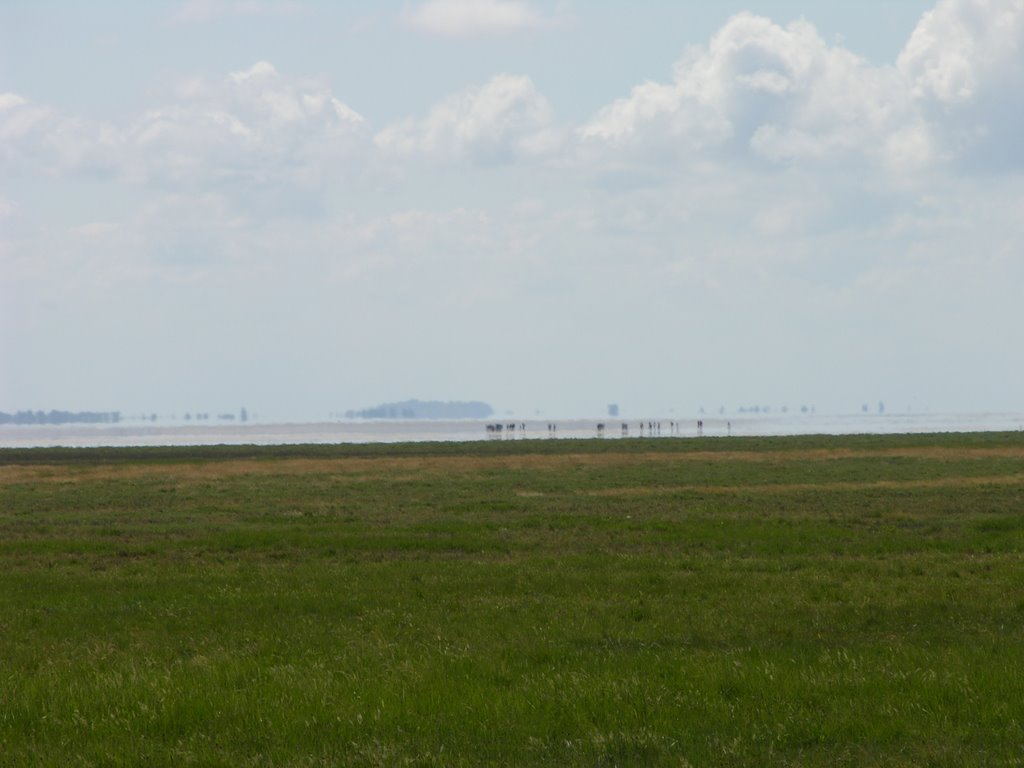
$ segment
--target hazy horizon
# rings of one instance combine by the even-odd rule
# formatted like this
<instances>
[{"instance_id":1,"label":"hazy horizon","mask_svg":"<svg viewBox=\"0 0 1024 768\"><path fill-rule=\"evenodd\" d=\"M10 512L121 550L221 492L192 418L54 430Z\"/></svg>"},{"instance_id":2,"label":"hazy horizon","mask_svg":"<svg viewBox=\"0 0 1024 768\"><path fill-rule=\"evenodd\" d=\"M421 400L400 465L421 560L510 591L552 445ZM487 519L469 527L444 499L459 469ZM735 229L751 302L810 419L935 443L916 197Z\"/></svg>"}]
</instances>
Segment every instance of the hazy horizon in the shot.
<instances>
[{"instance_id":1,"label":"hazy horizon","mask_svg":"<svg viewBox=\"0 0 1024 768\"><path fill-rule=\"evenodd\" d=\"M762 0L710 3L445 0L327 3L292 0L170 0L141 4L13 1L0 6L0 410L120 411L127 415L239 412L269 421L310 420L405 399L482 401L517 418L601 417L614 402L628 418L683 416L756 406L843 414L884 403L888 414L1023 412L1024 301L1024 0L917 0L857 3Z\"/></svg>"},{"instance_id":2,"label":"hazy horizon","mask_svg":"<svg viewBox=\"0 0 1024 768\"><path fill-rule=\"evenodd\" d=\"M221 428L298 425L355 424L433 422L502 423L506 420L535 424L569 422L605 422L616 427L621 423L634 426L651 421L691 426L699 420L723 425L730 421L761 421L781 424L800 421L808 423L858 419L875 424L890 421L910 420L930 424L938 424L948 421L994 420L1006 429L1017 430L1024 424L1024 410L959 411L895 408L881 401L838 410L819 410L815 405L761 404L688 408L669 408L663 411L642 411L614 402L592 411L548 412L538 409L529 413L495 407L490 415L450 416L410 415L399 412L389 415L368 415L351 410L335 410L324 414L292 412L256 412L247 408L172 412L153 410L131 412L115 411L64 412L73 418L59 419L61 409L25 409L15 412L0 411L0 427L54 427L111 429L117 427L142 428L181 428L216 429ZM44 421L8 421L9 416L43 415ZM47 419L57 411L57 420ZM614 415L611 410L613 405L618 408Z\"/></svg>"}]
</instances>

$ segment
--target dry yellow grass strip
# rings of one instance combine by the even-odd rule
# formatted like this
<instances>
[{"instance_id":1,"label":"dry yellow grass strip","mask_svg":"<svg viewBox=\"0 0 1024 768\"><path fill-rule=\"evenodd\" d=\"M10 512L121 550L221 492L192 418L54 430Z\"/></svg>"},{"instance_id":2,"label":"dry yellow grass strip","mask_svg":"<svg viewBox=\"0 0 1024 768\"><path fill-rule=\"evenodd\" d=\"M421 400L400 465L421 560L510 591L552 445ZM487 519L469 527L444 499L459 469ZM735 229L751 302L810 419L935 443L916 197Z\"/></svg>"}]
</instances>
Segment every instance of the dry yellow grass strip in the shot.
<instances>
[{"instance_id":1,"label":"dry yellow grass strip","mask_svg":"<svg viewBox=\"0 0 1024 768\"><path fill-rule=\"evenodd\" d=\"M1024 458L1024 445L993 448L969 448L917 447L856 450L846 448L757 451L695 451L679 452L540 454L501 456L451 456L423 457L401 456L372 458L346 457L334 459L287 458L277 459L203 460L197 462L82 466L40 465L0 465L0 484L35 482L66 482L120 479L166 478L181 481L212 480L242 475L272 475L287 476L328 474L399 479L403 476L421 476L425 474L469 474L484 470L562 470L574 467L582 468L628 466L643 464L680 464L734 462L785 464L795 462L832 461L865 458L913 458L946 461L997 458Z\"/></svg>"}]
</instances>

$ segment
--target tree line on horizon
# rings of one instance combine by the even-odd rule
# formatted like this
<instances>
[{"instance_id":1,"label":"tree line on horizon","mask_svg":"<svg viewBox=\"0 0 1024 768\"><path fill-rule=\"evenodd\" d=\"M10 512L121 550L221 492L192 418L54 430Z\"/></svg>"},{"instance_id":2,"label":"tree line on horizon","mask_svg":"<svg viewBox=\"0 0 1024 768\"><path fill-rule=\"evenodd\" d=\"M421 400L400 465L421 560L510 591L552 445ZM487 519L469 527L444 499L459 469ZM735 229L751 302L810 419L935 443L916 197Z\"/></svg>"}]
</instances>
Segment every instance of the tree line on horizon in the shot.
<instances>
[{"instance_id":1,"label":"tree line on horizon","mask_svg":"<svg viewBox=\"0 0 1024 768\"><path fill-rule=\"evenodd\" d=\"M26 425L84 423L118 423L121 419L120 411L106 412L97 412L89 411L75 412L60 410L52 410L45 412L41 410L35 411L25 410L11 414L0 411L0 424L22 424Z\"/></svg>"}]
</instances>

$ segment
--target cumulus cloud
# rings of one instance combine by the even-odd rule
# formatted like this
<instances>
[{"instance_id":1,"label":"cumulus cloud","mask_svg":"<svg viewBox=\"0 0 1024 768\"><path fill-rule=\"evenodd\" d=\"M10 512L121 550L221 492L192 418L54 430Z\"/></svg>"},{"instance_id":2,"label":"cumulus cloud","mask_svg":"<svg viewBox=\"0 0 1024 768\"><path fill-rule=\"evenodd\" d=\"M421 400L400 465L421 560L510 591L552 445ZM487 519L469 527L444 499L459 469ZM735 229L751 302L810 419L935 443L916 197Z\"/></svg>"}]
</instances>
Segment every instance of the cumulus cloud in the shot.
<instances>
[{"instance_id":1,"label":"cumulus cloud","mask_svg":"<svg viewBox=\"0 0 1024 768\"><path fill-rule=\"evenodd\" d=\"M915 29L899 58L899 68L911 82L915 96L935 99L947 105L968 102L986 88L992 80L1019 77L1024 68L1021 48L1024 41L1024 0L943 0L935 8L925 14Z\"/></svg>"},{"instance_id":2,"label":"cumulus cloud","mask_svg":"<svg viewBox=\"0 0 1024 768\"><path fill-rule=\"evenodd\" d=\"M33 106L21 95L11 92L0 94L0 139L8 140L21 137L27 133L41 120L48 116L50 110Z\"/></svg>"},{"instance_id":3,"label":"cumulus cloud","mask_svg":"<svg viewBox=\"0 0 1024 768\"><path fill-rule=\"evenodd\" d=\"M745 159L776 164L869 161L901 176L952 162L977 169L1018 168L1024 165L1024 150L1019 139L1024 126L1024 0L942 0L921 19L894 66L875 66L844 48L826 44L812 25L802 19L784 26L746 12L733 17L706 45L692 49L676 64L670 82L647 82L635 86L629 96L607 105L577 131L585 146L598 153L626 150L664 160L666 156L685 157L692 161Z\"/></svg>"},{"instance_id":4,"label":"cumulus cloud","mask_svg":"<svg viewBox=\"0 0 1024 768\"><path fill-rule=\"evenodd\" d=\"M375 145L387 152L402 155L419 154L442 157L468 156L486 161L499 162L542 155L551 151L557 146L559 138L553 124L551 107L529 78L524 76L499 75L484 84L450 96L434 107L424 119L405 121L385 128L375 136Z\"/></svg>"},{"instance_id":5,"label":"cumulus cloud","mask_svg":"<svg viewBox=\"0 0 1024 768\"><path fill-rule=\"evenodd\" d=\"M9 92L0 94L0 164L16 167L25 167L34 172L64 173L70 171L91 173L112 171L116 163L116 130L110 125L69 116L51 107L34 103L19 94Z\"/></svg>"},{"instance_id":6,"label":"cumulus cloud","mask_svg":"<svg viewBox=\"0 0 1024 768\"><path fill-rule=\"evenodd\" d=\"M556 17L546 15L528 4L517 0L428 0L415 8L404 10L399 18L405 24L424 33L447 38L466 38L506 34L552 26L558 21Z\"/></svg>"},{"instance_id":7,"label":"cumulus cloud","mask_svg":"<svg viewBox=\"0 0 1024 768\"><path fill-rule=\"evenodd\" d=\"M246 183L287 188L318 182L331 164L350 156L362 140L366 119L336 97L324 83L294 79L280 74L272 64L261 60L246 70L236 71L219 81L197 79L182 84L175 102L149 110L126 131L126 145L133 158L130 172L137 180L179 185Z\"/></svg>"},{"instance_id":8,"label":"cumulus cloud","mask_svg":"<svg viewBox=\"0 0 1024 768\"><path fill-rule=\"evenodd\" d=\"M911 91L946 150L968 165L986 168L1024 166L1024 155L1019 138L1024 132L1024 36L1024 0L941 0L937 6L923 16L900 55L897 64Z\"/></svg>"},{"instance_id":9,"label":"cumulus cloud","mask_svg":"<svg viewBox=\"0 0 1024 768\"><path fill-rule=\"evenodd\" d=\"M0 93L0 163L58 174L102 172L134 183L197 189L210 185L219 187L233 184L237 198L253 197L259 190L280 189L283 195L270 195L280 204L302 200L286 193L316 188L331 169L359 154L356 150L370 141L365 119L334 95L325 83L282 76L269 62L262 61L218 80L199 78L181 83L172 100L143 112L138 118L120 126L81 119L33 102L16 93Z\"/></svg>"},{"instance_id":10,"label":"cumulus cloud","mask_svg":"<svg viewBox=\"0 0 1024 768\"><path fill-rule=\"evenodd\" d=\"M52 116L52 110L42 106L32 104L21 95L11 92L0 94L0 141L9 146L15 141L24 138L35 130Z\"/></svg>"},{"instance_id":11,"label":"cumulus cloud","mask_svg":"<svg viewBox=\"0 0 1024 768\"><path fill-rule=\"evenodd\" d=\"M876 67L843 48L827 46L811 24L801 19L784 26L746 12L733 17L706 46L690 50L676 65L671 83L648 82L634 88L630 96L610 104L579 129L580 138L618 147L656 147L678 153L747 156L776 163L803 160L825 160L852 154L883 157L887 140L894 131L913 122L912 108L898 73L893 67Z\"/></svg>"}]
</instances>

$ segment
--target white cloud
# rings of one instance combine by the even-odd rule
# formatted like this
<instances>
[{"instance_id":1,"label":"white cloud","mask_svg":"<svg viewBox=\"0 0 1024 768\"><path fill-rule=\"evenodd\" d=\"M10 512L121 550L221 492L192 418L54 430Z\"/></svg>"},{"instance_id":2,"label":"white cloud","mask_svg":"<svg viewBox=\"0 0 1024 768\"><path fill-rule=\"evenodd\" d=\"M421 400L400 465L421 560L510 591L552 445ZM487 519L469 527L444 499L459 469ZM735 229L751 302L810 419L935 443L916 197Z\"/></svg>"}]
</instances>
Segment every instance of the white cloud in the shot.
<instances>
[{"instance_id":1,"label":"white cloud","mask_svg":"<svg viewBox=\"0 0 1024 768\"><path fill-rule=\"evenodd\" d=\"M5 110L24 105L27 101L18 94L9 92L0 94L0 110Z\"/></svg>"},{"instance_id":2,"label":"white cloud","mask_svg":"<svg viewBox=\"0 0 1024 768\"><path fill-rule=\"evenodd\" d=\"M1024 150L1019 139L1024 131L1024 44L1024 0L942 0L935 8L923 16L898 59L898 67L945 150L966 166L982 169L1021 168L1024 164Z\"/></svg>"},{"instance_id":3,"label":"white cloud","mask_svg":"<svg viewBox=\"0 0 1024 768\"><path fill-rule=\"evenodd\" d=\"M268 62L264 61L259 61L251 67L249 69L230 73L228 79L236 83L243 83L249 80L275 76L278 74L276 68Z\"/></svg>"},{"instance_id":4,"label":"white cloud","mask_svg":"<svg viewBox=\"0 0 1024 768\"><path fill-rule=\"evenodd\" d=\"M498 75L484 84L450 96L434 107L424 119L407 121L386 127L375 136L376 145L384 151L397 154L421 154L440 157L466 155L489 161L503 161L533 157L552 151L559 144L559 137L553 125L551 107L527 76Z\"/></svg>"},{"instance_id":5,"label":"white cloud","mask_svg":"<svg viewBox=\"0 0 1024 768\"><path fill-rule=\"evenodd\" d=\"M116 165L116 130L110 125L68 116L51 107L34 103L16 93L0 94L0 163L11 166L27 168L30 173L46 172L59 174L69 172L110 173Z\"/></svg>"},{"instance_id":6,"label":"white cloud","mask_svg":"<svg viewBox=\"0 0 1024 768\"><path fill-rule=\"evenodd\" d=\"M250 194L255 188L280 189L282 203L299 187L318 186L332 167L352 156L365 139L365 119L335 96L325 83L284 77L269 63L261 60L248 69L230 74L218 82L198 78L181 84L177 101L149 110L128 129L126 142L133 158L129 173L136 180L194 187L232 185L240 198Z\"/></svg>"},{"instance_id":7,"label":"white cloud","mask_svg":"<svg viewBox=\"0 0 1024 768\"><path fill-rule=\"evenodd\" d=\"M119 126L71 116L12 92L0 94L0 167L33 175L42 172L56 177L101 176L140 185L200 193L214 188L245 208L255 206L270 216L276 211L296 213L317 211L325 184L358 166L371 139L364 118L334 95L323 81L288 77L278 72L270 62L260 61L245 70L233 72L220 79L194 78L180 83L172 99Z\"/></svg>"},{"instance_id":8,"label":"white cloud","mask_svg":"<svg viewBox=\"0 0 1024 768\"><path fill-rule=\"evenodd\" d=\"M874 66L842 47L826 45L811 24L800 20L784 26L746 12L732 18L705 47L693 48L676 64L672 81L637 84L629 96L606 106L577 131L592 160L624 151L661 164L671 157L692 163L746 160L785 165L816 163L861 165L865 160L888 171L894 180L950 165L986 171L1024 167L1024 99L1024 0L943 0L920 21L894 66Z\"/></svg>"},{"instance_id":9,"label":"white cloud","mask_svg":"<svg viewBox=\"0 0 1024 768\"><path fill-rule=\"evenodd\" d=\"M405 9L399 17L403 23L424 33L447 38L466 38L490 35L499 35L552 26L557 23L557 19L542 13L527 3L516 0L428 0L412 10Z\"/></svg>"},{"instance_id":10,"label":"white cloud","mask_svg":"<svg viewBox=\"0 0 1024 768\"><path fill-rule=\"evenodd\" d=\"M689 156L736 157L748 156L777 163L836 160L850 154L886 159L884 148L890 134L914 119L909 97L895 68L874 66L843 48L827 46L810 23L800 20L783 27L765 18L746 13L733 17L712 39L707 48L694 48L676 65L671 83L645 83L634 88L630 96L606 107L578 131L582 139L651 152L652 143L663 158L665 151Z\"/></svg>"},{"instance_id":11,"label":"white cloud","mask_svg":"<svg viewBox=\"0 0 1024 768\"><path fill-rule=\"evenodd\" d=\"M53 115L53 111L46 107L32 104L19 94L9 92L0 94L0 141L9 142L25 137Z\"/></svg>"},{"instance_id":12,"label":"white cloud","mask_svg":"<svg viewBox=\"0 0 1024 768\"><path fill-rule=\"evenodd\" d=\"M1022 47L1024 40L1024 0L942 0L934 9L923 16L900 55L898 62L900 69L911 82L915 96L922 98L932 98L946 104L957 104L969 101L983 91L991 80L1019 76L1024 66Z\"/></svg>"}]
</instances>

